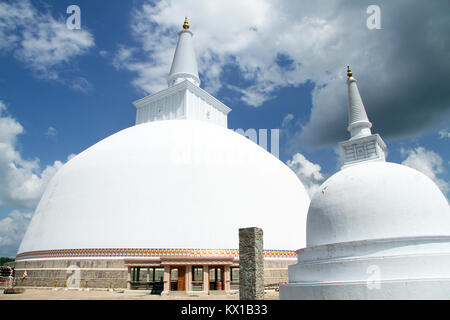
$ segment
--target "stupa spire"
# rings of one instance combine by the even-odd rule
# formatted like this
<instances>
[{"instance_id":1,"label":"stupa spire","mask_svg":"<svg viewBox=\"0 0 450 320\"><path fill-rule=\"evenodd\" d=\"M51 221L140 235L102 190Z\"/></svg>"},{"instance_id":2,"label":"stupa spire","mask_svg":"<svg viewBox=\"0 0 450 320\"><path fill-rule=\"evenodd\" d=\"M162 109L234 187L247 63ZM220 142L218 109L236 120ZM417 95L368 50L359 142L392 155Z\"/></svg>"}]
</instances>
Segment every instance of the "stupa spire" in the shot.
<instances>
[{"instance_id":1,"label":"stupa spire","mask_svg":"<svg viewBox=\"0 0 450 320\"><path fill-rule=\"evenodd\" d=\"M198 86L200 85L200 81L198 73L198 70L195 52L192 39L193 35L192 31L189 28L189 24L186 16L183 26L182 30L178 32L179 37L173 60L171 68L168 79L168 86L170 87L185 80L188 80Z\"/></svg>"},{"instance_id":2,"label":"stupa spire","mask_svg":"<svg viewBox=\"0 0 450 320\"><path fill-rule=\"evenodd\" d=\"M348 92L348 117L349 125L347 129L350 133L352 138L354 138L371 135L371 129L372 125L369 120L356 83L357 82L352 73L349 66L347 66L347 72L348 80L347 78Z\"/></svg>"},{"instance_id":3,"label":"stupa spire","mask_svg":"<svg viewBox=\"0 0 450 320\"><path fill-rule=\"evenodd\" d=\"M385 161L385 151L386 146L380 135L371 133L372 124L369 120L357 86L356 81L349 66L347 66L348 103L348 118L349 124L347 129L350 133L351 137L349 140L339 143L345 152L345 161L343 167L367 161Z\"/></svg>"},{"instance_id":4,"label":"stupa spire","mask_svg":"<svg viewBox=\"0 0 450 320\"><path fill-rule=\"evenodd\" d=\"M189 24L186 16L185 19L183 26L183 29L189 29Z\"/></svg>"},{"instance_id":5,"label":"stupa spire","mask_svg":"<svg viewBox=\"0 0 450 320\"><path fill-rule=\"evenodd\" d=\"M168 79L168 87L153 94L133 102L136 108L136 124L164 120L197 120L209 122L227 128L227 116L231 109L200 87L200 80L198 75L196 58L193 43L192 34L187 18L185 18L182 28L178 33L178 41Z\"/></svg>"}]
</instances>

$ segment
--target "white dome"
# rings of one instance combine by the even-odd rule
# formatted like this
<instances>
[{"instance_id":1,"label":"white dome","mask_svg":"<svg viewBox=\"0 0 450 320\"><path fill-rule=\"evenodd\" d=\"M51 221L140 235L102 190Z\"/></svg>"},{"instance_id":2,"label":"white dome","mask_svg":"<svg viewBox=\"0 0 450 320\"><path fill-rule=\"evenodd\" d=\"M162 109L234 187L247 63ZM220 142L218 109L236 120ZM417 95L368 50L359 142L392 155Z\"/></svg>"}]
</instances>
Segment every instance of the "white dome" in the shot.
<instances>
[{"instance_id":1,"label":"white dome","mask_svg":"<svg viewBox=\"0 0 450 320\"><path fill-rule=\"evenodd\" d=\"M446 198L432 180L423 174L411 168L398 164L386 162L367 162L348 167L336 173L326 181L322 185L312 198L307 220L307 247L326 244L362 240L387 238L450 235L450 209Z\"/></svg>"},{"instance_id":2,"label":"white dome","mask_svg":"<svg viewBox=\"0 0 450 320\"><path fill-rule=\"evenodd\" d=\"M291 170L275 157L256 144L235 132L207 122L186 120L170 120L146 123L131 127L106 138L73 158L58 171L49 184L37 208L19 249L19 253L42 250L90 248L192 248L235 249L239 247L238 228L253 226L264 228L264 249L295 249L306 243L306 216L310 200L301 182Z\"/></svg>"}]
</instances>

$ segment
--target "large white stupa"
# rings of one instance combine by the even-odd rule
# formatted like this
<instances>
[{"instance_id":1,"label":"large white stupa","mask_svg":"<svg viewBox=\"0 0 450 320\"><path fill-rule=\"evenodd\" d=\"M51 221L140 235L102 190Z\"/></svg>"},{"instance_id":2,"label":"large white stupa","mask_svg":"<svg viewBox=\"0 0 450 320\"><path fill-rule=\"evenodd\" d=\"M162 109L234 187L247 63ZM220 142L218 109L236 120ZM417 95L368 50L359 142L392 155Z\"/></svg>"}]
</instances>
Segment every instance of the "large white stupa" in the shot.
<instances>
[{"instance_id":1,"label":"large white stupa","mask_svg":"<svg viewBox=\"0 0 450 320\"><path fill-rule=\"evenodd\" d=\"M379 134L371 134L371 127L354 78L349 68L348 73L349 115L349 128L352 138L340 144L345 154L345 162L342 169L324 182L312 198L307 219L307 247L297 251L298 263L289 267L289 283L280 287L280 299L448 299L450 295L450 209L446 198L435 184L422 173L402 165L386 162L384 153L385 145Z\"/></svg>"},{"instance_id":2,"label":"large white stupa","mask_svg":"<svg viewBox=\"0 0 450 320\"><path fill-rule=\"evenodd\" d=\"M128 259L128 266L165 268L165 290L169 290L168 279L172 268L178 268L178 278L186 271L186 284L178 288L192 290L192 265L202 266L204 274L209 265L219 266L223 273L223 288L229 289L230 267L238 265L238 228L254 226L263 228L266 259L296 260L294 250L298 244L306 243L306 217L310 200L304 187L293 171L271 154L245 137L227 128L227 114L232 110L199 87L200 83L192 40L193 35L186 20L180 34L168 80L168 88L135 102L137 110L136 125L121 131L95 144L66 163L55 175L46 188L20 246L16 261L64 259ZM133 258L145 259L137 262ZM208 290L205 284L202 291Z\"/></svg>"}]
</instances>

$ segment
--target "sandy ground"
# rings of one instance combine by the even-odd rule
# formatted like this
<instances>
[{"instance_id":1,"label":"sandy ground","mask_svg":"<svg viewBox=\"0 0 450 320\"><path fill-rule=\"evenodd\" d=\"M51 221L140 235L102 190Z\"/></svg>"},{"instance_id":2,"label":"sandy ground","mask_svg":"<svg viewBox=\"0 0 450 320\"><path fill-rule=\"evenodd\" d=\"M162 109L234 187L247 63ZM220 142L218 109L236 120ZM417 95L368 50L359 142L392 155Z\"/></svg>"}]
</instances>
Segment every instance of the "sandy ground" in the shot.
<instances>
[{"instance_id":1,"label":"sandy ground","mask_svg":"<svg viewBox=\"0 0 450 320\"><path fill-rule=\"evenodd\" d=\"M122 290L116 290L113 292L98 289L82 290L80 291L75 289L65 290L62 287L57 290L52 289L26 288L24 293L18 294L4 294L2 289L0 292L0 300L239 300L239 294L235 293L230 295L213 293L209 295L189 296L177 293L177 294L165 296L153 295L143 292L130 292ZM267 292L265 295L265 300L278 300L279 298L278 292Z\"/></svg>"}]
</instances>

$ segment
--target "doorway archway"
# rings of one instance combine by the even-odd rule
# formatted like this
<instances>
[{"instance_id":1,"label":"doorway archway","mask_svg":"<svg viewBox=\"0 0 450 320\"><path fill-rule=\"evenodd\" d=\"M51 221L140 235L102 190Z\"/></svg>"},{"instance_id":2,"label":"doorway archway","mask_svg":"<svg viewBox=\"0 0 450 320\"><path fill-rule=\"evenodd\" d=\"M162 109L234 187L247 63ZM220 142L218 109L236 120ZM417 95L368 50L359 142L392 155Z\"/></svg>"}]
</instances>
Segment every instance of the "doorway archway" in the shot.
<instances>
[{"instance_id":1,"label":"doorway archway","mask_svg":"<svg viewBox=\"0 0 450 320\"><path fill-rule=\"evenodd\" d=\"M209 290L224 290L224 267L222 266L211 266L209 269Z\"/></svg>"},{"instance_id":2,"label":"doorway archway","mask_svg":"<svg viewBox=\"0 0 450 320\"><path fill-rule=\"evenodd\" d=\"M185 268L181 267L171 267L170 274L170 291L184 291L186 290L185 285Z\"/></svg>"}]
</instances>

